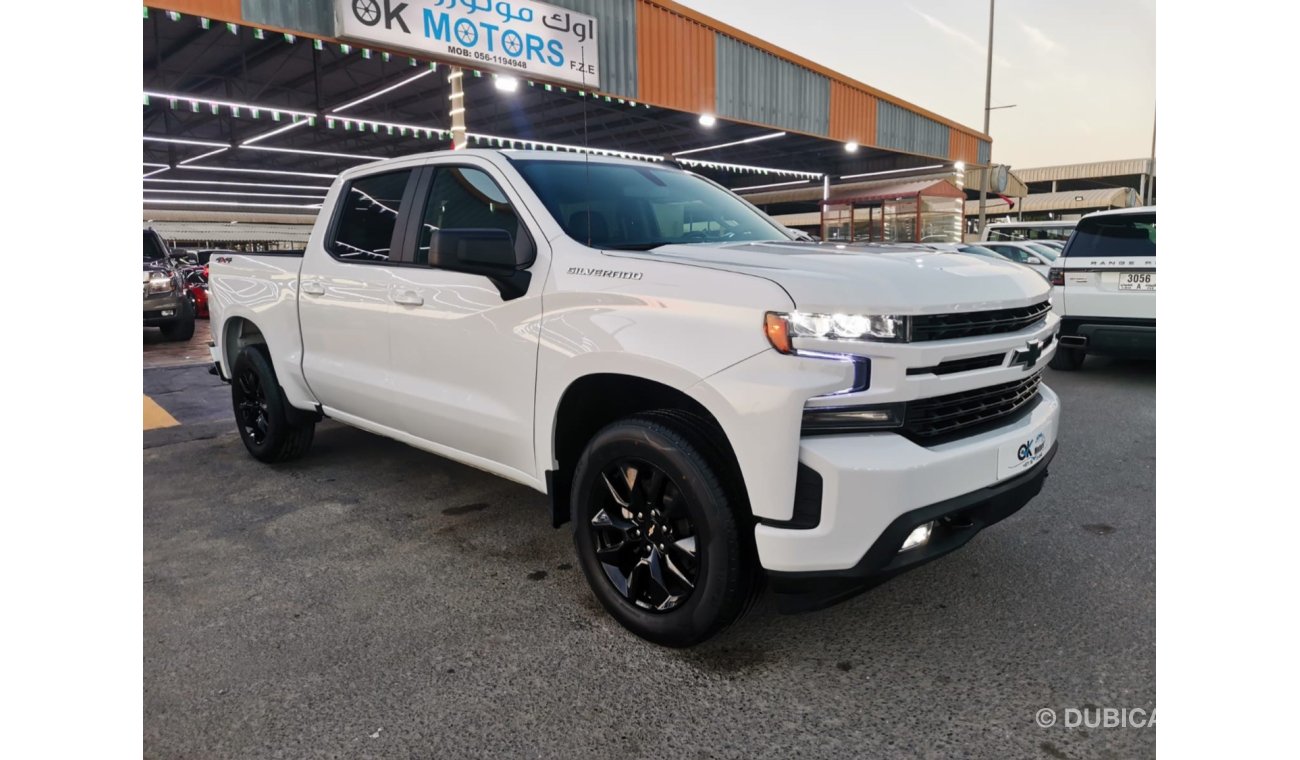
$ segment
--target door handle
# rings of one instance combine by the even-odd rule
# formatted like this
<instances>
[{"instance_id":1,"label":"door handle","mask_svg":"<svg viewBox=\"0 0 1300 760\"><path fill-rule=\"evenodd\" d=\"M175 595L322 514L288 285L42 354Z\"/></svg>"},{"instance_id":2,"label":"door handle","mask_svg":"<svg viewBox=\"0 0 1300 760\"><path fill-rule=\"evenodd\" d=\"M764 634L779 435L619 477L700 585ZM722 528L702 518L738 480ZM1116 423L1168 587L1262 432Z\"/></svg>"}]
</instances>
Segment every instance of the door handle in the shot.
<instances>
[{"instance_id":1,"label":"door handle","mask_svg":"<svg viewBox=\"0 0 1300 760\"><path fill-rule=\"evenodd\" d=\"M424 302L423 298L415 292L410 290L403 290L394 293L391 300L396 304L410 306L422 306Z\"/></svg>"},{"instance_id":2,"label":"door handle","mask_svg":"<svg viewBox=\"0 0 1300 760\"><path fill-rule=\"evenodd\" d=\"M308 280L301 283L301 290L304 294L313 295L324 295L326 291L324 285L317 281Z\"/></svg>"}]
</instances>

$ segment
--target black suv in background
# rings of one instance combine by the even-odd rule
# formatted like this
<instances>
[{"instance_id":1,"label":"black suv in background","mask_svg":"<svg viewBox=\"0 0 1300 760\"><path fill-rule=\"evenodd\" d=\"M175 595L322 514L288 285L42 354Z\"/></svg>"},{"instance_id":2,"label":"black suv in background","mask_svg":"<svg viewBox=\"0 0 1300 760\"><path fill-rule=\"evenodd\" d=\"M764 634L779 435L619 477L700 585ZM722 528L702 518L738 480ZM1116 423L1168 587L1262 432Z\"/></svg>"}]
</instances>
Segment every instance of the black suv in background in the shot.
<instances>
[{"instance_id":1,"label":"black suv in background","mask_svg":"<svg viewBox=\"0 0 1300 760\"><path fill-rule=\"evenodd\" d=\"M181 341L192 339L195 326L195 312L187 291L187 285L178 265L170 256L167 245L154 229L144 229L143 234L143 325L147 327L160 327L166 340Z\"/></svg>"}]
</instances>

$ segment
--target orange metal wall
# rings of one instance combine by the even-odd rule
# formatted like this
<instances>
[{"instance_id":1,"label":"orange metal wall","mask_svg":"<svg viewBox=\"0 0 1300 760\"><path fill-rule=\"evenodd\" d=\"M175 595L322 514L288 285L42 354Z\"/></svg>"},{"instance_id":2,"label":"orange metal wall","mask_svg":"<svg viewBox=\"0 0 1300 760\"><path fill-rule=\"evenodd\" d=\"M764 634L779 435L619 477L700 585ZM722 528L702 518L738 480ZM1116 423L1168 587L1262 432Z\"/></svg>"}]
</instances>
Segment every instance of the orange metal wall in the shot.
<instances>
[{"instance_id":1,"label":"orange metal wall","mask_svg":"<svg viewBox=\"0 0 1300 760\"><path fill-rule=\"evenodd\" d=\"M871 95L832 79L830 97L829 137L846 142L853 141L865 146L875 146L877 139L877 99Z\"/></svg>"},{"instance_id":2,"label":"orange metal wall","mask_svg":"<svg viewBox=\"0 0 1300 760\"><path fill-rule=\"evenodd\" d=\"M636 9L637 37L637 71L638 99L661 106L696 113L716 111L716 44L714 31L680 15L645 2L639 2Z\"/></svg>"},{"instance_id":3,"label":"orange metal wall","mask_svg":"<svg viewBox=\"0 0 1300 760\"><path fill-rule=\"evenodd\" d=\"M224 21L237 22L242 20L241 0L157 0L145 4L155 8L180 12L187 15L197 16Z\"/></svg>"},{"instance_id":4,"label":"orange metal wall","mask_svg":"<svg viewBox=\"0 0 1300 760\"><path fill-rule=\"evenodd\" d=\"M950 133L949 151L948 158L954 161L960 160L970 164L979 164L979 139L974 135L964 133L954 129Z\"/></svg>"}]
</instances>

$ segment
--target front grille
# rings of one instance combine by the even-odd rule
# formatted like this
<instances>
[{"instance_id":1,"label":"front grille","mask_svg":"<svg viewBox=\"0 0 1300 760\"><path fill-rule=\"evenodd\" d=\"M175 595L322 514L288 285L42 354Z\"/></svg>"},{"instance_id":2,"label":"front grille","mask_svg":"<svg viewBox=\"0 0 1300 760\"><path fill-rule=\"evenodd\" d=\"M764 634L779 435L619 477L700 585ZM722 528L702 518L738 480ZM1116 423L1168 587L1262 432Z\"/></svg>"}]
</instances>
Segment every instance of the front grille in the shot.
<instances>
[{"instance_id":1,"label":"front grille","mask_svg":"<svg viewBox=\"0 0 1300 760\"><path fill-rule=\"evenodd\" d=\"M1041 379L1041 372L1025 379L969 391L913 401L906 404L903 432L916 440L931 443L936 439L960 433L974 432L974 428L1015 413L1029 403L1037 396Z\"/></svg>"},{"instance_id":2,"label":"front grille","mask_svg":"<svg viewBox=\"0 0 1300 760\"><path fill-rule=\"evenodd\" d=\"M922 375L926 374L943 375L1001 366L1006 357L1006 352L983 356L963 359L943 361L937 365L926 367L915 367L907 369L906 375Z\"/></svg>"},{"instance_id":3,"label":"front grille","mask_svg":"<svg viewBox=\"0 0 1300 760\"><path fill-rule=\"evenodd\" d=\"M1051 308L1050 302L1045 301L1031 306L988 311L915 316L911 318L911 341L929 341L971 337L1019 331L1043 319Z\"/></svg>"}]
</instances>

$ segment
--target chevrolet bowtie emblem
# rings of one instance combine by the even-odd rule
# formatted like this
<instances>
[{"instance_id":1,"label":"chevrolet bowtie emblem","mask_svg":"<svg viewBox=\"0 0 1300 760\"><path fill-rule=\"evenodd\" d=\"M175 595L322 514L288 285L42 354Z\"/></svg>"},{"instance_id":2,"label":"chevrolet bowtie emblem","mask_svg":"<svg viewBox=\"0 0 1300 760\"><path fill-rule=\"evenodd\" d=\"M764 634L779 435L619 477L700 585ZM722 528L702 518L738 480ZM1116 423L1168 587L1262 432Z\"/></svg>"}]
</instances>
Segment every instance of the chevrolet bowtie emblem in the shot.
<instances>
[{"instance_id":1,"label":"chevrolet bowtie emblem","mask_svg":"<svg viewBox=\"0 0 1300 760\"><path fill-rule=\"evenodd\" d=\"M1044 341L1041 340L1028 342L1026 348L1017 350L1013 355L1010 365L1012 366L1023 365L1026 370L1032 369L1041 357L1044 347Z\"/></svg>"}]
</instances>

